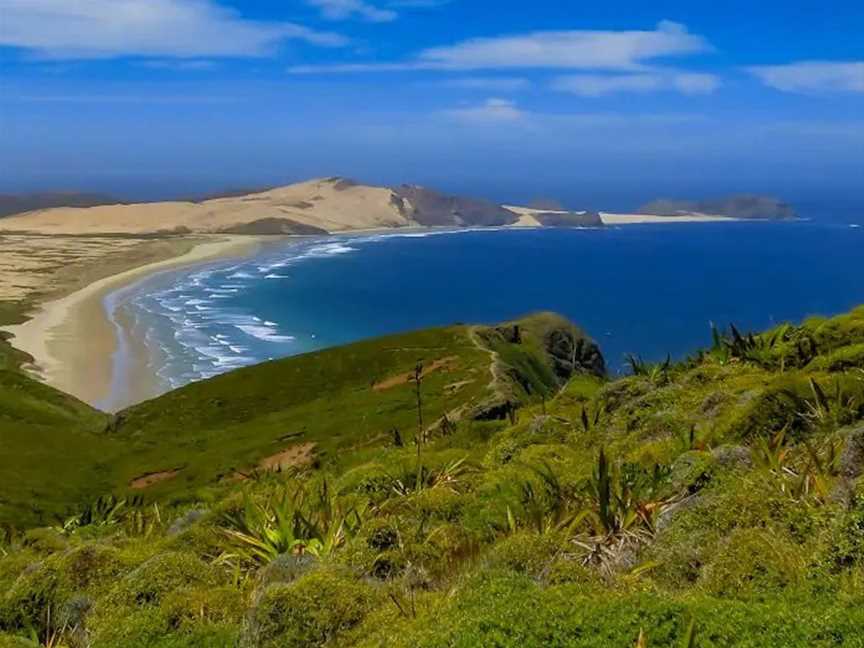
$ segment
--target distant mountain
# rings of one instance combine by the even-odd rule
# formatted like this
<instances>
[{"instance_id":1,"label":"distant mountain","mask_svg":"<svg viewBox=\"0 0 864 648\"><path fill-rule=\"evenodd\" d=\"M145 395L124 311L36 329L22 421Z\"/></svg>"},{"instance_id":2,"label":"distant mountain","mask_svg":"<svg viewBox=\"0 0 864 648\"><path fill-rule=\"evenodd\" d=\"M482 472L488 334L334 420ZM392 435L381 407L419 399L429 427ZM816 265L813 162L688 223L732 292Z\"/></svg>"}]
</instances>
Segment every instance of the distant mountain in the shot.
<instances>
[{"instance_id":1,"label":"distant mountain","mask_svg":"<svg viewBox=\"0 0 864 648\"><path fill-rule=\"evenodd\" d=\"M679 216L685 214L701 214L746 219L768 219L775 220L796 218L797 214L791 206L773 197L746 194L711 200L695 201L660 199L642 206L637 212L643 214L665 216Z\"/></svg>"},{"instance_id":2,"label":"distant mountain","mask_svg":"<svg viewBox=\"0 0 864 648\"><path fill-rule=\"evenodd\" d=\"M0 217L8 216L31 211L59 207L86 207L115 204L123 202L109 195L94 193L60 192L47 192L22 195L0 194Z\"/></svg>"}]
</instances>

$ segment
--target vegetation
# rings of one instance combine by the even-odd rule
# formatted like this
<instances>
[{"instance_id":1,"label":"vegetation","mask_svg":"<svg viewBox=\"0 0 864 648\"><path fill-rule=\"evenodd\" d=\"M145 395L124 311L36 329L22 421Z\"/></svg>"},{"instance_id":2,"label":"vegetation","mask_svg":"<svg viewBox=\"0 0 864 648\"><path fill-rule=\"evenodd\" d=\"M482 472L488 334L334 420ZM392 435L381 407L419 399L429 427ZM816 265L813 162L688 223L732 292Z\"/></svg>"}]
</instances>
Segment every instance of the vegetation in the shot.
<instances>
[{"instance_id":1,"label":"vegetation","mask_svg":"<svg viewBox=\"0 0 864 648\"><path fill-rule=\"evenodd\" d=\"M820 318L758 334L716 332L713 347L685 362L649 365L633 357L633 375L608 382L593 348L576 330L548 314L492 328L455 327L393 337L252 368L183 389L109 419L11 371L3 373L0 432L24 449L26 440L6 436L10 420L25 429L82 441L39 451L43 467L30 462L16 477L28 484L16 490L3 452L0 548L0 646L397 646L700 646L864 646L864 365L864 307L837 318ZM178 473L133 490L129 480L168 469ZM49 459L53 455L79 461L77 478ZM288 450L289 463L260 461ZM22 505L38 491L41 511Z\"/></svg>"}]
</instances>

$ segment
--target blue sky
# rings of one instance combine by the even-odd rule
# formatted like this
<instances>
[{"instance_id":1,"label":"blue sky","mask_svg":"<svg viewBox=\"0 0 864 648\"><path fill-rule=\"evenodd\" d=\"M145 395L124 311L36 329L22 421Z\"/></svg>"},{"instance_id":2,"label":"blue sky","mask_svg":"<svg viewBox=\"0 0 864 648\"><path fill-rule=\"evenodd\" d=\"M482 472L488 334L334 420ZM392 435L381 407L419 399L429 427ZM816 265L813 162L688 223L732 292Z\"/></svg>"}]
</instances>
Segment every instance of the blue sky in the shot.
<instances>
[{"instance_id":1,"label":"blue sky","mask_svg":"<svg viewBox=\"0 0 864 648\"><path fill-rule=\"evenodd\" d=\"M553 0L279 0L0 0L0 191L98 190L141 199L288 182L323 175L345 175L376 183L414 182L505 201L551 196L576 207L630 207L656 197L702 197L734 192L772 193L796 202L864 203L864 2L688 2L678 1L582 3Z\"/></svg>"}]
</instances>

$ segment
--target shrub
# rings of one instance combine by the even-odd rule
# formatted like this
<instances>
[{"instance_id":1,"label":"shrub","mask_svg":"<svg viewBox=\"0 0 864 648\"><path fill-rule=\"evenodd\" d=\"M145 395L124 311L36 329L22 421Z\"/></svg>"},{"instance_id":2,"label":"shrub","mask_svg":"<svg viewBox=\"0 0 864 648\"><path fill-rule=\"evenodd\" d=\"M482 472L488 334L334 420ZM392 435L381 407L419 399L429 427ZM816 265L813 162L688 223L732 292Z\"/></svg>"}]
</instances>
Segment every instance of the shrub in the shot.
<instances>
[{"instance_id":1,"label":"shrub","mask_svg":"<svg viewBox=\"0 0 864 648\"><path fill-rule=\"evenodd\" d=\"M360 624L376 602L376 594L369 585L357 580L350 573L334 568L323 568L314 571L288 585L280 584L272 585L265 590L252 613L247 630L244 634L244 645L268 647L289 646L300 648L323 646L340 634Z\"/></svg>"},{"instance_id":2,"label":"shrub","mask_svg":"<svg viewBox=\"0 0 864 648\"><path fill-rule=\"evenodd\" d=\"M499 542L490 549L487 559L487 566L493 569L503 569L527 575L536 578L542 575L552 562L554 558L566 548L564 535L552 533L541 534L525 531L520 531Z\"/></svg>"},{"instance_id":3,"label":"shrub","mask_svg":"<svg viewBox=\"0 0 864 648\"><path fill-rule=\"evenodd\" d=\"M12 585L0 601L0 627L15 630L25 629L31 627L40 632L44 631L51 616L56 619L69 601L77 594L98 594L105 590L127 566L115 548L98 545L87 545L52 556L24 571Z\"/></svg>"},{"instance_id":4,"label":"shrub","mask_svg":"<svg viewBox=\"0 0 864 648\"><path fill-rule=\"evenodd\" d=\"M806 408L806 399L810 392L809 384L804 378L785 378L777 381L765 390L749 399L743 406L733 409L730 413L725 432L726 437L732 439L750 440L758 438L767 438L786 428L788 438L801 439L806 431L806 422L801 414Z\"/></svg>"},{"instance_id":5,"label":"shrub","mask_svg":"<svg viewBox=\"0 0 864 648\"><path fill-rule=\"evenodd\" d=\"M37 552L45 554L49 554L61 551L68 547L69 543L68 539L55 529L51 528L36 528L26 532L23 537L23 545Z\"/></svg>"},{"instance_id":6,"label":"shrub","mask_svg":"<svg viewBox=\"0 0 864 648\"><path fill-rule=\"evenodd\" d=\"M243 594L238 588L222 586L213 588L190 588L173 591L166 595L161 605L161 609L168 627L180 629L189 629L197 625L206 624L240 625L245 609Z\"/></svg>"},{"instance_id":7,"label":"shrub","mask_svg":"<svg viewBox=\"0 0 864 648\"><path fill-rule=\"evenodd\" d=\"M810 363L807 368L810 370L819 371L838 372L853 368L860 368L864 367L864 343L858 343L853 345L842 347L824 356L819 356Z\"/></svg>"},{"instance_id":8,"label":"shrub","mask_svg":"<svg viewBox=\"0 0 864 648\"><path fill-rule=\"evenodd\" d=\"M736 529L727 538L703 570L699 585L706 591L716 596L746 598L751 596L764 597L777 595L780 591L803 583L805 563L801 550L773 532L762 529Z\"/></svg>"},{"instance_id":9,"label":"shrub","mask_svg":"<svg viewBox=\"0 0 864 648\"><path fill-rule=\"evenodd\" d=\"M216 585L219 580L215 571L208 565L192 554L179 552L167 552L153 557L142 564L119 581L107 597L115 615L123 612L115 607L131 607L156 606L160 604L166 595L175 590L192 585Z\"/></svg>"},{"instance_id":10,"label":"shrub","mask_svg":"<svg viewBox=\"0 0 864 648\"><path fill-rule=\"evenodd\" d=\"M859 566L864 568L864 497L857 496L852 508L836 516L829 530L826 546L821 557L821 561L830 573L839 573Z\"/></svg>"}]
</instances>

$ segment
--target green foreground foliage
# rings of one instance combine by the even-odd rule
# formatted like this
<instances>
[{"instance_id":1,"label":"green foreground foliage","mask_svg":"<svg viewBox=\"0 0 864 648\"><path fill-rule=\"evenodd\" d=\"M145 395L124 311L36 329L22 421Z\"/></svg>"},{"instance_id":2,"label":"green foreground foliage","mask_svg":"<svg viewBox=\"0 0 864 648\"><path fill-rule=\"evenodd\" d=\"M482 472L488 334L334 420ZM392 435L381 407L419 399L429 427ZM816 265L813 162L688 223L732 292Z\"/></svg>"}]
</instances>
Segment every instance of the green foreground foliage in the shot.
<instances>
[{"instance_id":1,"label":"green foreground foliage","mask_svg":"<svg viewBox=\"0 0 864 648\"><path fill-rule=\"evenodd\" d=\"M786 326L758 335L716 331L713 347L684 362L649 365L633 357L633 375L608 382L589 342L549 314L494 328L457 327L388 338L241 371L172 393L109 419L10 375L0 391L1 418L59 434L92 435L100 455L78 479L104 489L74 506L77 491L49 471L27 486L45 497L37 512L6 496L11 482L2 482L7 529L0 534L0 646L136 647L249 646L455 646L622 646L864 647L864 321L864 307L845 315ZM275 450L303 443L316 443L313 459L274 470L240 471ZM128 487L131 477L169 468L181 469L177 476L135 492Z\"/></svg>"}]
</instances>

